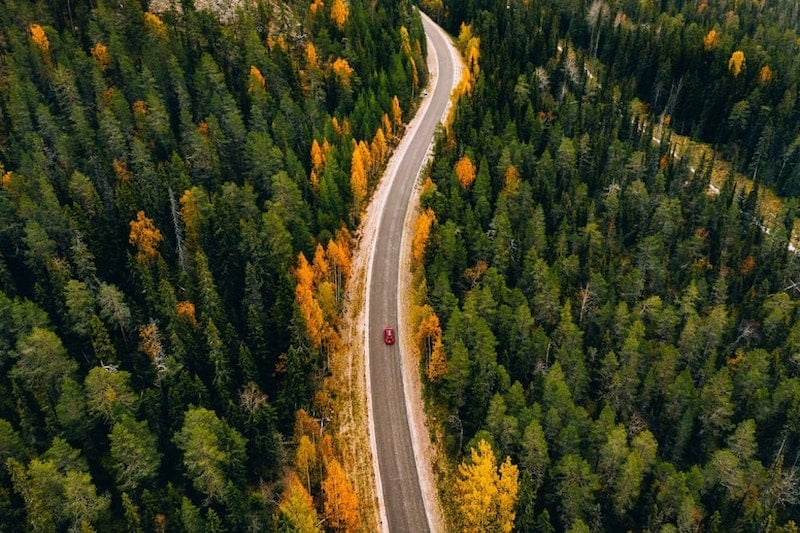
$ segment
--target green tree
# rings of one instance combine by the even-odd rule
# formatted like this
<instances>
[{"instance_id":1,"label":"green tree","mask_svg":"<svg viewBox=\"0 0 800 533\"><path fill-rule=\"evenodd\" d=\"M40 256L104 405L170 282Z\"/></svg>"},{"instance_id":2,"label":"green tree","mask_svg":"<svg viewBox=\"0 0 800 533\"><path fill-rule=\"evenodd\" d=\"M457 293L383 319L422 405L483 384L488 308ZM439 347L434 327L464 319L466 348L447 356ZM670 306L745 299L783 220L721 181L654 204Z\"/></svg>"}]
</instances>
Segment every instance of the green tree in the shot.
<instances>
[{"instance_id":1,"label":"green tree","mask_svg":"<svg viewBox=\"0 0 800 533\"><path fill-rule=\"evenodd\" d=\"M156 436L149 429L146 421L138 421L130 415L126 413L114 424L109 434L110 448L110 454L114 467L114 473L118 488L122 491L134 491L144 484L152 481L158 473L161 456L158 449Z\"/></svg>"},{"instance_id":2,"label":"green tree","mask_svg":"<svg viewBox=\"0 0 800 533\"><path fill-rule=\"evenodd\" d=\"M108 423L112 423L125 414L132 414L137 408L138 400L129 384L130 376L128 372L115 369L111 367L95 367L90 370L85 379L84 384L86 392L87 404L90 413L101 418Z\"/></svg>"},{"instance_id":3,"label":"green tree","mask_svg":"<svg viewBox=\"0 0 800 533\"><path fill-rule=\"evenodd\" d=\"M77 369L77 364L69 358L60 338L52 331L35 327L29 333L20 337L17 343L18 359L9 373L10 377L33 395L42 410L49 415L55 415L55 405L59 397L62 380L74 374Z\"/></svg>"},{"instance_id":4,"label":"green tree","mask_svg":"<svg viewBox=\"0 0 800 533\"><path fill-rule=\"evenodd\" d=\"M565 528L571 527L579 520L587 520L594 506L596 493L600 487L597 475L592 470L586 460L575 454L568 454L561 458L555 466L554 471L556 482L556 492L560 501L559 507L562 524Z\"/></svg>"},{"instance_id":5,"label":"green tree","mask_svg":"<svg viewBox=\"0 0 800 533\"><path fill-rule=\"evenodd\" d=\"M174 437L175 444L183 453L183 464L196 489L212 501L222 501L228 481L240 479L246 455L246 441L240 434L212 411L201 407L190 407L186 412L182 428Z\"/></svg>"}]
</instances>

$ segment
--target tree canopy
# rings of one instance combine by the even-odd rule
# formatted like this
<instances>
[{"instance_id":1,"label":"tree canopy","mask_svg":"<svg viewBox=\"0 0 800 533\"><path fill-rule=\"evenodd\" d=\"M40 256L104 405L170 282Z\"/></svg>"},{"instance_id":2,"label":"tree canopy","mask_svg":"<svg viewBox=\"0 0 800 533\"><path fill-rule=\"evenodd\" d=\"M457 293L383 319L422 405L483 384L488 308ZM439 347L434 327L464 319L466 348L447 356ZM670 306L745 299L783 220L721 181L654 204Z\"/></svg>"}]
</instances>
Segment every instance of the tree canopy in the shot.
<instances>
[{"instance_id":1,"label":"tree canopy","mask_svg":"<svg viewBox=\"0 0 800 533\"><path fill-rule=\"evenodd\" d=\"M794 242L798 164L798 21L796 9L785 4L682 2L478 2L422 2L457 38L467 66L453 121L441 133L421 198L422 209L414 251L419 317L435 316L442 332L438 370L431 374L422 344L420 364L451 461L447 485L454 504L469 493L477 503L452 513L453 522L489 513L492 490L466 491L467 464L479 465L475 450L487 448L520 470L514 524L518 531L795 530L800 507L797 490L797 345L800 260ZM704 144L704 156L689 158L687 140ZM464 528L500 530L482 523Z\"/></svg>"}]
</instances>

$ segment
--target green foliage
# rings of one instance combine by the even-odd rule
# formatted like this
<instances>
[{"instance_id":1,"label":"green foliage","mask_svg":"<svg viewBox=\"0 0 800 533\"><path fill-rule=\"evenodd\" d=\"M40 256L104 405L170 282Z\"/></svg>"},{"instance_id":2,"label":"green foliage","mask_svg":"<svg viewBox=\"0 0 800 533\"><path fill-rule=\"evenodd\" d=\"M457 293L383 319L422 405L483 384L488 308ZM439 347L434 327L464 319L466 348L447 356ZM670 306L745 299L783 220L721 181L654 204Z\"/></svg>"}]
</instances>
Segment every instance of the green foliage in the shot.
<instances>
[{"instance_id":1,"label":"green foliage","mask_svg":"<svg viewBox=\"0 0 800 533\"><path fill-rule=\"evenodd\" d=\"M795 222L794 200L786 199L788 217L761 221L758 206L766 185L789 197L796 192L797 150L797 22L783 6L724 2L720 4L598 2L583 4L513 0L507 3L445 1L446 22L455 34L463 21L480 40L480 76L455 107L453 123L438 144L423 205L436 215L425 257L425 276L432 307L441 319L448 372L429 393L447 413L445 442L456 465L469 444L486 437L521 467L516 527L520 530L765 530L789 527L800 510L800 499L778 487L797 475L787 459L798 454L797 302L800 261L788 241ZM710 188L712 164L705 159L694 168L677 156L672 131L713 144L722 158L757 182L752 191L729 179L722 187ZM451 170L465 154L479 163L477 181L465 192ZM740 49L745 59L736 75L729 70L729 58Z\"/></svg>"},{"instance_id":2,"label":"green foliage","mask_svg":"<svg viewBox=\"0 0 800 533\"><path fill-rule=\"evenodd\" d=\"M202 408L191 408L186 412L183 426L174 438L176 446L183 451L183 460L187 474L197 490L204 494L209 500L221 500L225 493L226 485L231 481L239 481L243 473L246 441L238 432L216 416L215 412Z\"/></svg>"},{"instance_id":3,"label":"green foliage","mask_svg":"<svg viewBox=\"0 0 800 533\"><path fill-rule=\"evenodd\" d=\"M138 422L131 415L123 414L119 421L114 424L109 435L110 447L110 453L117 485L121 491L133 491L144 483L150 482L157 476L160 460L156 438L150 431L146 422Z\"/></svg>"},{"instance_id":4,"label":"green foliage","mask_svg":"<svg viewBox=\"0 0 800 533\"><path fill-rule=\"evenodd\" d=\"M312 17L307 2L255 2L225 22L187 2L181 12L144 13L146 2L47 3L17 0L0 4L0 258L0 421L0 492L0 529L170 529L234 531L268 526L268 496L284 474L284 439L290 434L296 408L309 405L324 373L320 354L312 354L295 310L292 268L300 251L309 257L343 227L354 231L349 176L353 140L371 142L396 94L402 109L413 109L414 92L426 84L425 39L419 17L408 2L347 2L348 20L340 29L328 14ZM39 502L38 473L52 468L41 454L57 436L81 450L98 486L91 490L84 476L60 474L50 502ZM162 237L146 261L129 241L130 225L142 211ZM310 152L313 140L330 147L319 188L312 186ZM346 92L331 71L336 58L346 59L353 70ZM314 45L316 64L309 64L306 45ZM197 422L202 412L215 417Z\"/></svg>"}]
</instances>

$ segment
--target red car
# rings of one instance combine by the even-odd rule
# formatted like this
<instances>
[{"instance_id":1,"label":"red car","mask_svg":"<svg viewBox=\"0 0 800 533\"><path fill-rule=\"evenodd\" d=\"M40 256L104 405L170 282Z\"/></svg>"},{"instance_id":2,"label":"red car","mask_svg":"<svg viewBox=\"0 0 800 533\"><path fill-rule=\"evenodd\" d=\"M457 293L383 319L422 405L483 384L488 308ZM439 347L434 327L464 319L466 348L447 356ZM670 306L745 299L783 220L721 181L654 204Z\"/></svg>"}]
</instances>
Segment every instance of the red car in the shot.
<instances>
[{"instance_id":1,"label":"red car","mask_svg":"<svg viewBox=\"0 0 800 533\"><path fill-rule=\"evenodd\" d=\"M385 344L390 345L395 344L395 332L393 327L387 326L383 330L383 337Z\"/></svg>"}]
</instances>

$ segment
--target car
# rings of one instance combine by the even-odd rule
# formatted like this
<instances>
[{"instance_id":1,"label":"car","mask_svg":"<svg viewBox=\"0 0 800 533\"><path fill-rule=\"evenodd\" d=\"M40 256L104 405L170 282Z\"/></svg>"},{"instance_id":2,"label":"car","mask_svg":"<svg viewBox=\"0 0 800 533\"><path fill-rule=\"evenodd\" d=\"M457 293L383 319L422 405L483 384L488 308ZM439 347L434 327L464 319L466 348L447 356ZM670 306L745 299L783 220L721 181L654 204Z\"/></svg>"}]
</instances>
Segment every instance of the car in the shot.
<instances>
[{"instance_id":1,"label":"car","mask_svg":"<svg viewBox=\"0 0 800 533\"><path fill-rule=\"evenodd\" d=\"M395 344L395 332L394 328L390 326L386 326L383 330L383 337L385 344L390 345Z\"/></svg>"}]
</instances>

